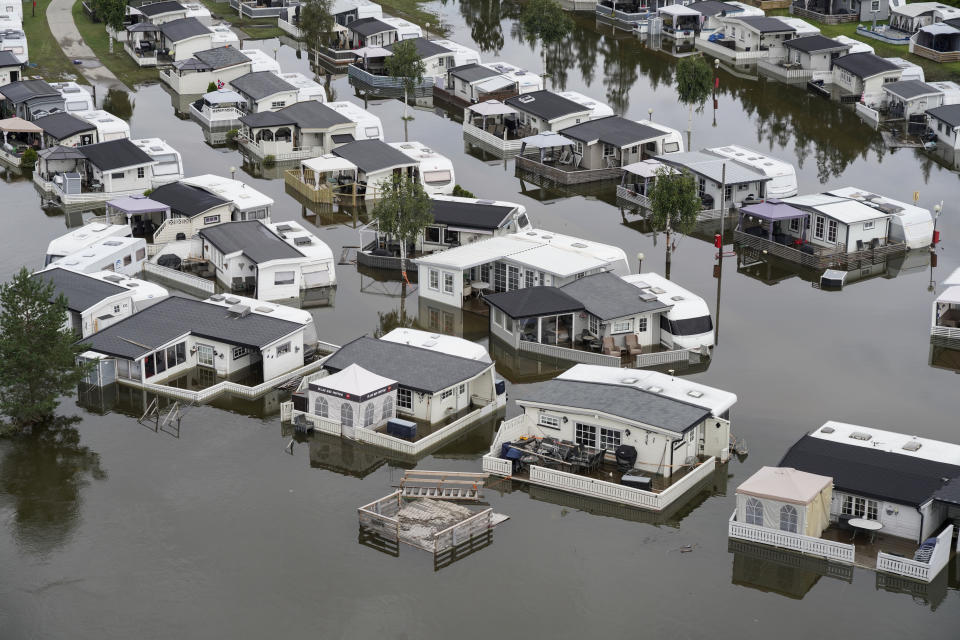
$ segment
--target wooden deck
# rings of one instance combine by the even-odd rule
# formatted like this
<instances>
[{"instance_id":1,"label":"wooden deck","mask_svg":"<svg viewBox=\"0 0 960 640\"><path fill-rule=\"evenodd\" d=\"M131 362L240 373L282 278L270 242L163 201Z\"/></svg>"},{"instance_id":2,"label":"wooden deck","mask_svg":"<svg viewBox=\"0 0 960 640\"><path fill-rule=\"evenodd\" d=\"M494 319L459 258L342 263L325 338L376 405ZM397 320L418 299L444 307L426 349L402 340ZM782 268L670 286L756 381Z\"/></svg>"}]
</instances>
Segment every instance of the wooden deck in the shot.
<instances>
[{"instance_id":1,"label":"wooden deck","mask_svg":"<svg viewBox=\"0 0 960 640\"><path fill-rule=\"evenodd\" d=\"M855 565L875 570L877 565L877 555L880 551L913 559L914 552L918 549L917 543L906 539L888 535L878 532L872 540L869 532L858 531L854 538L854 532L847 528L841 528L832 523L821 535L823 539L855 545Z\"/></svg>"},{"instance_id":2,"label":"wooden deck","mask_svg":"<svg viewBox=\"0 0 960 640\"><path fill-rule=\"evenodd\" d=\"M650 490L655 493L659 493L676 483L693 471L697 467L684 467L674 472L670 477L649 473L640 473L639 475L651 478L652 482ZM623 472L619 471L615 462L606 459L596 471L589 473L577 474L587 477L617 484L621 483ZM525 469L512 475L512 479L524 482L529 482L529 471Z\"/></svg>"}]
</instances>

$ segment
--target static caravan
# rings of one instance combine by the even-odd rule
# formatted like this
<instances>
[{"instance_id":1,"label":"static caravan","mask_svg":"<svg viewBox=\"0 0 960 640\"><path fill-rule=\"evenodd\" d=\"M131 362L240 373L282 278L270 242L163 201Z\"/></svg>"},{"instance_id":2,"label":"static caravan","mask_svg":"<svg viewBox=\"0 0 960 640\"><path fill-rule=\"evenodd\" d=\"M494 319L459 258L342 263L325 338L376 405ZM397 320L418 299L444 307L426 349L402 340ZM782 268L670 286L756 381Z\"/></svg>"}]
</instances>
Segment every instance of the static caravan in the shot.
<instances>
[{"instance_id":1,"label":"static caravan","mask_svg":"<svg viewBox=\"0 0 960 640\"><path fill-rule=\"evenodd\" d=\"M456 183L453 163L450 159L419 142L418 141L390 143L388 144L416 162L421 182L426 192L431 196L450 195Z\"/></svg>"},{"instance_id":2,"label":"static caravan","mask_svg":"<svg viewBox=\"0 0 960 640\"><path fill-rule=\"evenodd\" d=\"M908 249L926 249L931 246L933 239L934 222L930 211L923 208L855 187L844 187L831 190L829 194L857 201L885 214L891 214L889 236L891 242L905 243Z\"/></svg>"},{"instance_id":3,"label":"static caravan","mask_svg":"<svg viewBox=\"0 0 960 640\"><path fill-rule=\"evenodd\" d=\"M698 190L705 210L720 210L722 199L726 208L731 208L755 201L762 201L768 197L767 186L774 179L764 171L754 167L752 162L747 163L729 159L725 156L713 150L703 150L663 155L656 158L661 163L692 173L697 180ZM783 188L791 191L789 176L785 177ZM775 174L779 173L776 167L764 167ZM731 155L737 153L731 150Z\"/></svg>"},{"instance_id":4,"label":"static caravan","mask_svg":"<svg viewBox=\"0 0 960 640\"><path fill-rule=\"evenodd\" d=\"M113 237L108 239L101 240L85 248L54 261L50 265L84 273L93 273L103 271L109 271L130 276L139 274L146 259L146 243L144 239L129 237Z\"/></svg>"},{"instance_id":5,"label":"static caravan","mask_svg":"<svg viewBox=\"0 0 960 640\"><path fill-rule=\"evenodd\" d=\"M211 82L222 88L226 83L254 71L267 71L273 69L279 71L279 65L270 56L268 64L259 60L266 55L258 50L239 50L232 47L217 47L196 52L190 58L176 62L169 68L160 71L160 78L175 92L181 95L205 93ZM269 68L263 68L265 63Z\"/></svg>"},{"instance_id":6,"label":"static caravan","mask_svg":"<svg viewBox=\"0 0 960 640\"><path fill-rule=\"evenodd\" d=\"M23 66L12 53L8 52L0 51L0 86L2 86L19 81L22 75L22 70Z\"/></svg>"},{"instance_id":7,"label":"static caravan","mask_svg":"<svg viewBox=\"0 0 960 640\"><path fill-rule=\"evenodd\" d=\"M576 100L548 91L537 91L511 97L503 101L505 105L513 108L517 114L517 127L521 130L517 133L522 137L548 131L557 131L592 118L597 107L593 104L585 104L585 101Z\"/></svg>"},{"instance_id":8,"label":"static caravan","mask_svg":"<svg viewBox=\"0 0 960 640\"><path fill-rule=\"evenodd\" d=\"M75 82L69 81L52 83L50 85L59 91L65 102L64 110L72 115L82 117L87 113L96 110L96 106L92 96L88 90Z\"/></svg>"},{"instance_id":9,"label":"static caravan","mask_svg":"<svg viewBox=\"0 0 960 640\"><path fill-rule=\"evenodd\" d=\"M930 128L936 133L938 141L943 144L949 149L960 150L960 104L950 104L930 109L926 112L929 118Z\"/></svg>"},{"instance_id":10,"label":"static caravan","mask_svg":"<svg viewBox=\"0 0 960 640\"><path fill-rule=\"evenodd\" d=\"M653 297L670 307L668 311L660 316L659 338L661 344L670 348L679 349L712 348L715 343L714 328L708 305L703 298L656 273L650 272L626 276L622 279L640 289L640 297Z\"/></svg>"},{"instance_id":11,"label":"static caravan","mask_svg":"<svg viewBox=\"0 0 960 640\"><path fill-rule=\"evenodd\" d=\"M155 187L181 179L184 174L181 154L165 141L158 138L131 139L131 142L149 156L154 162L151 168L151 186Z\"/></svg>"},{"instance_id":12,"label":"static caravan","mask_svg":"<svg viewBox=\"0 0 960 640\"><path fill-rule=\"evenodd\" d=\"M903 72L899 66L885 59L869 53L852 53L836 58L833 62L833 72L832 83L838 87L845 94L860 97L862 103L869 107L876 107L882 100L884 95L882 89L886 83L893 82L900 80Z\"/></svg>"},{"instance_id":13,"label":"static caravan","mask_svg":"<svg viewBox=\"0 0 960 640\"><path fill-rule=\"evenodd\" d=\"M196 187L231 202L229 220L235 221L261 220L269 224L274 200L265 194L241 181L212 174L205 174L180 180L182 184Z\"/></svg>"},{"instance_id":14,"label":"static caravan","mask_svg":"<svg viewBox=\"0 0 960 640\"><path fill-rule=\"evenodd\" d=\"M843 247L847 253L888 244L890 236L892 213L856 200L825 193L800 196L787 199L782 202L808 213L808 230L796 229L797 223L791 221L790 232L806 232L807 240L813 245L833 249Z\"/></svg>"},{"instance_id":15,"label":"static caravan","mask_svg":"<svg viewBox=\"0 0 960 640\"><path fill-rule=\"evenodd\" d=\"M120 224L106 224L98 222L92 222L71 231L49 242L43 266L48 266L53 262L68 255L82 251L106 239L131 237L131 230L128 225Z\"/></svg>"},{"instance_id":16,"label":"static caravan","mask_svg":"<svg viewBox=\"0 0 960 640\"><path fill-rule=\"evenodd\" d=\"M326 154L338 145L353 141L357 125L339 112L318 101L307 101L292 104L274 111L266 111L244 115L240 119L242 126L238 139L245 150L257 157L264 158L270 154L278 161L302 159Z\"/></svg>"},{"instance_id":17,"label":"static caravan","mask_svg":"<svg viewBox=\"0 0 960 640\"><path fill-rule=\"evenodd\" d=\"M286 106L294 104L298 101L298 88L285 80L277 74L270 72L252 72L229 81L230 86L245 99L244 111L250 114L279 110Z\"/></svg>"},{"instance_id":18,"label":"static caravan","mask_svg":"<svg viewBox=\"0 0 960 640\"><path fill-rule=\"evenodd\" d=\"M28 42L25 33L20 26L16 25L12 28L4 28L0 29L0 50L7 51L14 55L18 62L26 65L29 61L29 57Z\"/></svg>"},{"instance_id":19,"label":"static caravan","mask_svg":"<svg viewBox=\"0 0 960 640\"><path fill-rule=\"evenodd\" d=\"M331 154L352 165L356 183L362 186L364 198L370 200L379 197L382 185L388 181L393 173L397 171L413 176L419 175L419 162L402 150L397 148L398 143L388 144L378 140L359 140L334 148ZM401 143L408 145L415 143Z\"/></svg>"},{"instance_id":20,"label":"static caravan","mask_svg":"<svg viewBox=\"0 0 960 640\"><path fill-rule=\"evenodd\" d=\"M251 313L293 322L304 326L303 341L306 353L304 357L310 357L315 351L319 339L314 319L311 313L307 310L256 299L230 294L216 294L205 300L206 303L213 304L229 309L234 308L238 305L248 307Z\"/></svg>"},{"instance_id":21,"label":"static caravan","mask_svg":"<svg viewBox=\"0 0 960 640\"><path fill-rule=\"evenodd\" d=\"M37 119L33 122L43 129L44 146L49 147L59 145L70 147L98 143L96 126L86 121L64 112L57 112Z\"/></svg>"},{"instance_id":22,"label":"static caravan","mask_svg":"<svg viewBox=\"0 0 960 640\"><path fill-rule=\"evenodd\" d=\"M95 126L97 130L97 138L98 142L107 142L130 138L131 130L127 122L108 112L103 110L91 110L82 114L80 117Z\"/></svg>"},{"instance_id":23,"label":"static caravan","mask_svg":"<svg viewBox=\"0 0 960 640\"><path fill-rule=\"evenodd\" d=\"M740 164L759 171L771 179L765 184L766 198L783 198L798 195L798 185L795 167L790 163L748 148L736 145L728 145L726 146L706 149L707 152L728 158Z\"/></svg>"},{"instance_id":24,"label":"static caravan","mask_svg":"<svg viewBox=\"0 0 960 640\"><path fill-rule=\"evenodd\" d=\"M3 117L15 116L29 121L56 111L63 111L65 102L59 91L40 78L11 82L0 87L0 94L6 99L0 102Z\"/></svg>"},{"instance_id":25,"label":"static caravan","mask_svg":"<svg viewBox=\"0 0 960 640\"><path fill-rule=\"evenodd\" d=\"M324 86L303 74L296 72L291 72L287 73L278 73L277 76L297 89L296 102L312 101L318 101L322 103L326 103L326 90Z\"/></svg>"},{"instance_id":26,"label":"static caravan","mask_svg":"<svg viewBox=\"0 0 960 640\"><path fill-rule=\"evenodd\" d=\"M353 102L341 101L326 103L326 106L336 111L351 121L355 123L356 129L353 135L355 140L383 140L383 126L380 118L374 114L364 109Z\"/></svg>"}]
</instances>

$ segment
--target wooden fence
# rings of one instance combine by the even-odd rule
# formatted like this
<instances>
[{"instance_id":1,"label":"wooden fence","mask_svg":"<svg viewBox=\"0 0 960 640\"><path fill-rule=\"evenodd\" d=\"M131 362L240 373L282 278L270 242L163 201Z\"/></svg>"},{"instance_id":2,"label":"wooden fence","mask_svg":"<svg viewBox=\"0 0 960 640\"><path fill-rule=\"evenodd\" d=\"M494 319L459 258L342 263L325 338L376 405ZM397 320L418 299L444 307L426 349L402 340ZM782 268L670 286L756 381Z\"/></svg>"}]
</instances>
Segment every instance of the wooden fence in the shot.
<instances>
[{"instance_id":1,"label":"wooden fence","mask_svg":"<svg viewBox=\"0 0 960 640\"><path fill-rule=\"evenodd\" d=\"M607 366L621 367L621 357L545 344L527 341L519 341L519 350L540 355L550 356L562 360L574 362Z\"/></svg>"},{"instance_id":2,"label":"wooden fence","mask_svg":"<svg viewBox=\"0 0 960 640\"><path fill-rule=\"evenodd\" d=\"M709 349L704 348L691 348L689 349L675 349L664 351L637 354L635 361L635 367L640 368L672 363L699 361L701 357L709 357ZM706 349L707 353L703 352Z\"/></svg>"},{"instance_id":3,"label":"wooden fence","mask_svg":"<svg viewBox=\"0 0 960 640\"><path fill-rule=\"evenodd\" d=\"M387 496L358 508L358 515L360 526L370 530L391 541L399 541L399 521L397 517L402 501L401 493L399 490Z\"/></svg>"},{"instance_id":4,"label":"wooden fence","mask_svg":"<svg viewBox=\"0 0 960 640\"><path fill-rule=\"evenodd\" d=\"M833 14L825 14L801 8L791 4L790 9L791 14L801 18L813 20L824 24L833 25L859 21L859 15L855 13Z\"/></svg>"},{"instance_id":5,"label":"wooden fence","mask_svg":"<svg viewBox=\"0 0 960 640\"><path fill-rule=\"evenodd\" d=\"M623 172L622 167L617 167L601 169L587 169L565 170L544 164L530 157L519 155L515 158L517 171L523 171L535 175L540 176L553 183L561 185L572 185L607 180L619 180Z\"/></svg>"},{"instance_id":6,"label":"wooden fence","mask_svg":"<svg viewBox=\"0 0 960 640\"><path fill-rule=\"evenodd\" d=\"M435 554L444 552L463 543L476 536L484 533L493 527L493 508L488 508L454 525L435 534L433 551Z\"/></svg>"},{"instance_id":7,"label":"wooden fence","mask_svg":"<svg viewBox=\"0 0 960 640\"><path fill-rule=\"evenodd\" d=\"M932 60L938 63L951 62L955 62L960 61L960 51L941 52L910 42L910 52L918 56Z\"/></svg>"}]
</instances>

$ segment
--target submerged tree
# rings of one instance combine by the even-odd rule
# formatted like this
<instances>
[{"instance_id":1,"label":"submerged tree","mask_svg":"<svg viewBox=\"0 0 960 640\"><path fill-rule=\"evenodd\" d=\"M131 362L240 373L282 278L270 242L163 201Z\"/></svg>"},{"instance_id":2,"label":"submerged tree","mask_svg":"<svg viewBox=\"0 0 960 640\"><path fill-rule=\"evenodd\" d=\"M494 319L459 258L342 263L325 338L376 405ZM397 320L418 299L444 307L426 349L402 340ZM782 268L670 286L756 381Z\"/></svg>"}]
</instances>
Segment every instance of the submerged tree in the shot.
<instances>
[{"instance_id":1,"label":"submerged tree","mask_svg":"<svg viewBox=\"0 0 960 640\"><path fill-rule=\"evenodd\" d=\"M696 55L681 58L676 67L676 83L679 102L689 107L688 126L688 149L690 148L692 133L692 117L695 109L699 113L703 108L706 101L710 96L712 89L712 81L710 65L705 60L702 55Z\"/></svg>"},{"instance_id":2,"label":"submerged tree","mask_svg":"<svg viewBox=\"0 0 960 640\"><path fill-rule=\"evenodd\" d=\"M663 231L666 235L666 254L665 277L670 279L672 249L671 240L671 233L689 234L696 225L698 215L702 207L696 180L692 174L686 171L681 172L665 167L656 170L655 182L649 193L651 214L649 219L652 228L656 231Z\"/></svg>"},{"instance_id":3,"label":"submerged tree","mask_svg":"<svg viewBox=\"0 0 960 640\"><path fill-rule=\"evenodd\" d=\"M306 0L300 6L299 26L301 34L300 39L306 46L309 53L315 51L316 46L329 44L331 36L334 32L336 21L332 11L333 0Z\"/></svg>"},{"instance_id":4,"label":"submerged tree","mask_svg":"<svg viewBox=\"0 0 960 640\"><path fill-rule=\"evenodd\" d=\"M393 46L391 55L386 59L385 66L388 73L391 77L402 80L404 93L404 120L407 121L408 95L414 92L417 85L422 82L427 68L420 55L414 42L407 40L398 42Z\"/></svg>"},{"instance_id":5,"label":"submerged tree","mask_svg":"<svg viewBox=\"0 0 960 640\"><path fill-rule=\"evenodd\" d=\"M400 245L402 275L404 282L408 282L406 270L406 249L408 244L416 239L426 226L433 222L430 198L417 178L394 173L382 189L381 197L376 203L372 212L372 217L376 221L380 232L398 241Z\"/></svg>"},{"instance_id":6,"label":"submerged tree","mask_svg":"<svg viewBox=\"0 0 960 640\"><path fill-rule=\"evenodd\" d=\"M123 120L129 120L132 116L133 108L133 104L130 99L129 93L122 89L114 88L110 88L103 102L103 109Z\"/></svg>"},{"instance_id":7,"label":"submerged tree","mask_svg":"<svg viewBox=\"0 0 960 640\"><path fill-rule=\"evenodd\" d=\"M47 421L53 416L60 396L72 395L88 368L77 363L77 357L87 346L76 344L76 336L63 324L68 315L67 302L63 295L55 295L54 284L41 277L33 277L25 267L9 281L0 286L0 413L8 419L13 429L21 429Z\"/></svg>"},{"instance_id":8,"label":"submerged tree","mask_svg":"<svg viewBox=\"0 0 960 640\"><path fill-rule=\"evenodd\" d=\"M546 57L547 51L556 54L560 44L573 30L574 23L556 0L531 0L524 6L521 16L521 23L524 31L532 41L540 40L541 46L541 53L545 75L547 68Z\"/></svg>"}]
</instances>

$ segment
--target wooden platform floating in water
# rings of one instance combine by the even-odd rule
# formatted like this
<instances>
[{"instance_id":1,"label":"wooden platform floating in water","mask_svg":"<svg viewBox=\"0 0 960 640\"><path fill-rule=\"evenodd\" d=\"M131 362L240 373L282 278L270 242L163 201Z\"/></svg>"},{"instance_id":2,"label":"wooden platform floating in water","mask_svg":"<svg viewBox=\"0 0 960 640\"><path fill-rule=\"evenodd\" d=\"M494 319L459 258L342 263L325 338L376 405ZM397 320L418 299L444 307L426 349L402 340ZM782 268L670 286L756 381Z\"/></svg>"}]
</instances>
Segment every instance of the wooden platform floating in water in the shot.
<instances>
[{"instance_id":1,"label":"wooden platform floating in water","mask_svg":"<svg viewBox=\"0 0 960 640\"><path fill-rule=\"evenodd\" d=\"M422 471L410 470L405 472L399 488L403 498L427 498L439 500L466 500L477 501L481 499L483 486L489 474L483 473L432 471Z\"/></svg>"}]
</instances>

